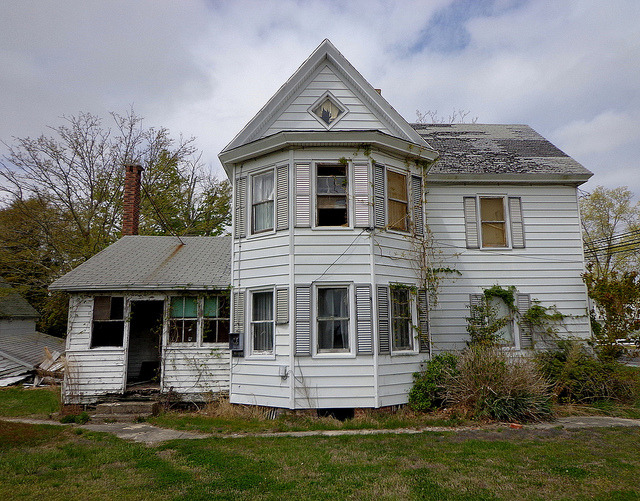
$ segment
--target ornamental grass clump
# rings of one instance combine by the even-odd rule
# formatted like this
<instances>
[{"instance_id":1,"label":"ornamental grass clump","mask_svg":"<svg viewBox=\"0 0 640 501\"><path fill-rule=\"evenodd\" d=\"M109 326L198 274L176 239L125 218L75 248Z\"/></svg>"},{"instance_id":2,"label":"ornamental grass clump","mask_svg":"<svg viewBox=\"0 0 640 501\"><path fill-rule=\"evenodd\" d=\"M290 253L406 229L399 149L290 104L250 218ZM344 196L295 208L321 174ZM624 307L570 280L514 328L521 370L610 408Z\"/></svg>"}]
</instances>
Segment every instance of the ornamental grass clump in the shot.
<instances>
[{"instance_id":1,"label":"ornamental grass clump","mask_svg":"<svg viewBox=\"0 0 640 501\"><path fill-rule=\"evenodd\" d=\"M551 395L549 386L530 359L512 356L497 346L485 345L473 345L466 349L458 359L457 372L448 377L446 387L446 401L473 418L486 418L504 421L539 421L551 415Z\"/></svg>"}]
</instances>

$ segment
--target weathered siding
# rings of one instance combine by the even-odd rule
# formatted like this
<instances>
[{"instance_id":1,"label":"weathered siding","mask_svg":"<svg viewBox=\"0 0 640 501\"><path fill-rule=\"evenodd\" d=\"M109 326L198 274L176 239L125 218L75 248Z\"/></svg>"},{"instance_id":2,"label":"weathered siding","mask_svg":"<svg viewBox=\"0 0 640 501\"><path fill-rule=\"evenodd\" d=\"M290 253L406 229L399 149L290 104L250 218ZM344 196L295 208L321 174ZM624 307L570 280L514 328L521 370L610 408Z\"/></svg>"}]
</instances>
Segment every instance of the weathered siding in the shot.
<instances>
[{"instance_id":1,"label":"weathered siding","mask_svg":"<svg viewBox=\"0 0 640 501\"><path fill-rule=\"evenodd\" d=\"M215 393L228 392L229 388L230 360L230 351L221 345L215 348L197 347L178 347L171 345L164 349L162 365L162 392L172 390L181 395L195 395L198 400L204 395L211 392Z\"/></svg>"},{"instance_id":2,"label":"weathered siding","mask_svg":"<svg viewBox=\"0 0 640 501\"><path fill-rule=\"evenodd\" d=\"M438 308L431 310L431 327L434 352L463 349L467 338L465 318L469 316L469 295L497 284L504 287L515 286L520 293L529 294L547 307L554 305L567 317L559 334L587 338L590 333L586 310L587 306L586 290L580 276L583 270L582 241L575 188L567 186L469 185L459 186L428 184L427 205L427 218L435 242L442 254L443 265L456 269L461 274L444 280L440 289ZM521 196L526 248L522 249L466 249L462 197L476 194Z\"/></svg>"},{"instance_id":3,"label":"weathered siding","mask_svg":"<svg viewBox=\"0 0 640 501\"><path fill-rule=\"evenodd\" d=\"M327 91L331 92L336 99L349 111L338 123L333 126L331 130L370 130L377 129L387 133L391 133L376 115L372 113L356 94L352 88L327 64L316 71L300 94L290 103L264 133L263 137L285 130L325 130L324 126L319 123L308 111L311 106Z\"/></svg>"}]
</instances>

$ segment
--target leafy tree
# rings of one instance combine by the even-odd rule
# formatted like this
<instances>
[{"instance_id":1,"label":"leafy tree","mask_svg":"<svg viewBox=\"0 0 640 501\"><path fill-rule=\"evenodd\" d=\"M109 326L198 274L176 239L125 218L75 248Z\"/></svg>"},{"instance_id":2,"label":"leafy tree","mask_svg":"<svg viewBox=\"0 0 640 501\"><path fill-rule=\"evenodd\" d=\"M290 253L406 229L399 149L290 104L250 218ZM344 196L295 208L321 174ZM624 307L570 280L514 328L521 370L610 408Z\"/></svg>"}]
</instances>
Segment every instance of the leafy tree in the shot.
<instances>
[{"instance_id":1,"label":"leafy tree","mask_svg":"<svg viewBox=\"0 0 640 501\"><path fill-rule=\"evenodd\" d=\"M230 223L230 190L227 181L218 181L205 171L193 139L173 139L166 128L144 128L141 119L131 111L127 115L111 114L113 125L106 128L100 118L88 113L67 117L63 125L51 128L52 135L35 138L15 138L0 166L0 250L0 275L8 279L30 300L43 316L39 329L57 333L65 322L66 314L60 306L65 300L48 294L46 288L52 281L114 242L120 236L125 163L140 163L144 168L140 229L142 234L183 234L220 235Z\"/></svg>"},{"instance_id":2,"label":"leafy tree","mask_svg":"<svg viewBox=\"0 0 640 501\"><path fill-rule=\"evenodd\" d=\"M633 204L632 199L633 195L626 186L610 189L598 186L589 194L581 198L580 205L585 253L588 262L592 263L594 273L598 276L608 276L612 271L621 272L638 269L640 262L640 253L638 249L640 245L640 202Z\"/></svg>"},{"instance_id":3,"label":"leafy tree","mask_svg":"<svg viewBox=\"0 0 640 501\"><path fill-rule=\"evenodd\" d=\"M605 276L594 272L591 266L583 276L591 297L595 302L604 322L594 330L594 336L598 351L603 355L616 357L622 354L622 349L617 341L634 337L638 340L638 331L640 331L640 275L635 271L627 271L619 273L614 270Z\"/></svg>"}]
</instances>

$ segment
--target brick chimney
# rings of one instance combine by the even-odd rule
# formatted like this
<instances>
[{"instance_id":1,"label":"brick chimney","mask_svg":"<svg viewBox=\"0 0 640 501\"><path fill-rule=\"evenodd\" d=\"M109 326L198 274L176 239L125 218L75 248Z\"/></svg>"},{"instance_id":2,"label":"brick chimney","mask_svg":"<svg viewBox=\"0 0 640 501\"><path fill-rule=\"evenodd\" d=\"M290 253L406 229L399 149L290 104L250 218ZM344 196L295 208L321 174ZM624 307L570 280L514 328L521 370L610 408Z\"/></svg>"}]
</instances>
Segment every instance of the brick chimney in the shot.
<instances>
[{"instance_id":1,"label":"brick chimney","mask_svg":"<svg viewBox=\"0 0 640 501\"><path fill-rule=\"evenodd\" d=\"M126 164L125 169L124 198L123 209L122 232L122 236L131 235L137 235L139 226L140 197L141 177L141 172L144 170L141 165L133 164Z\"/></svg>"}]
</instances>

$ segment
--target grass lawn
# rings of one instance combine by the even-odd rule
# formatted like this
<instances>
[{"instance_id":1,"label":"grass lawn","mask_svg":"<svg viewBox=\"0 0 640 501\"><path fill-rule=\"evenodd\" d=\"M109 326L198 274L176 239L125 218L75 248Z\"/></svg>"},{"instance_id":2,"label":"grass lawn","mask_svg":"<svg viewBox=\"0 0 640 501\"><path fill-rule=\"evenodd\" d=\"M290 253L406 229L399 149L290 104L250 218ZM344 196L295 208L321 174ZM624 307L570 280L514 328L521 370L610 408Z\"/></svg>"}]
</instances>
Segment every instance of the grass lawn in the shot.
<instances>
[{"instance_id":1,"label":"grass lawn","mask_svg":"<svg viewBox=\"0 0 640 501\"><path fill-rule=\"evenodd\" d=\"M469 500L482 499L640 499L638 476L640 469L640 433L634 428L571 430L505 430L389 435L291 438L286 437L188 440L171 441L155 448L123 441L112 436L68 427L38 426L0 421L0 495L5 499L131 499L435 499Z\"/></svg>"},{"instance_id":2,"label":"grass lawn","mask_svg":"<svg viewBox=\"0 0 640 501\"><path fill-rule=\"evenodd\" d=\"M60 387L55 387L33 388L28 389L18 386L16 387L9 387L0 389L0 416L17 417L48 417L53 413L58 412L60 408Z\"/></svg>"}]
</instances>

